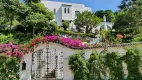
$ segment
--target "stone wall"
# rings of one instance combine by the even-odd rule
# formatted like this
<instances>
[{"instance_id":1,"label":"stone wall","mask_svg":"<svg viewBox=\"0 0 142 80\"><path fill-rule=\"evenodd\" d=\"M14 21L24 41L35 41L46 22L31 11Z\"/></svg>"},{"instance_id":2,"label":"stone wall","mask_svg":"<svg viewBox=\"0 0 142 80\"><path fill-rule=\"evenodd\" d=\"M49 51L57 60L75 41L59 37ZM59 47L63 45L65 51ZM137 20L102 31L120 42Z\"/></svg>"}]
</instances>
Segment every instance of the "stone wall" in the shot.
<instances>
[{"instance_id":1,"label":"stone wall","mask_svg":"<svg viewBox=\"0 0 142 80\"><path fill-rule=\"evenodd\" d=\"M68 65L68 61L69 55L70 57L73 53L74 55L77 50L78 52L78 49L71 49L66 47L59 44L53 43L48 43L50 44L46 44L42 45L44 44L38 46L38 47L33 50L36 51L37 51L41 49L45 49L45 48L49 47L49 49L55 49L59 50L63 52L63 80L73 80L73 74L71 70L70 70ZM20 80L31 80L31 71L32 57L32 53L31 53L24 55L24 56L21 62L24 61L26 62L26 70L23 71L22 72L20 67ZM140 44L136 45L126 46L125 47L123 46L117 47L119 46L115 47L109 47L108 50L110 52L118 52L122 54L123 56L126 52L125 48L131 48L136 47L134 48L138 47L136 48L142 48L142 45ZM90 56L90 55L93 51L97 51L99 53L104 49L102 48L95 48L91 49L84 49L85 53L85 56L87 60Z\"/></svg>"}]
</instances>

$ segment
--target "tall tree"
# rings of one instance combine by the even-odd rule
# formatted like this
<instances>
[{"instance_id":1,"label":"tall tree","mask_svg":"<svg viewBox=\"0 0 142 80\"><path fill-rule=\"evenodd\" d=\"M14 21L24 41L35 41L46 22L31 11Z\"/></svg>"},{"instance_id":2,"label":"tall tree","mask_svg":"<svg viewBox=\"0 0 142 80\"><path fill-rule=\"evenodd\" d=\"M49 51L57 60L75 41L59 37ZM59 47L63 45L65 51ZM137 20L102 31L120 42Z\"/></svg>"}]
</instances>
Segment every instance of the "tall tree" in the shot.
<instances>
[{"instance_id":1,"label":"tall tree","mask_svg":"<svg viewBox=\"0 0 142 80\"><path fill-rule=\"evenodd\" d=\"M124 58L127 65L128 73L128 75L127 80L138 80L142 79L142 71L141 70L142 66L142 62L141 58L142 54L142 50L133 48L134 49L128 49Z\"/></svg>"},{"instance_id":2,"label":"tall tree","mask_svg":"<svg viewBox=\"0 0 142 80\"><path fill-rule=\"evenodd\" d=\"M73 71L74 75L74 79L72 80L88 80L87 74L88 76L89 71L87 67L87 62L84 57L84 56L81 52L77 52L77 54L75 54L69 57L69 66L72 71Z\"/></svg>"},{"instance_id":3,"label":"tall tree","mask_svg":"<svg viewBox=\"0 0 142 80\"><path fill-rule=\"evenodd\" d=\"M106 11L102 10L99 10L95 12L95 14L98 18L99 17L103 19L104 14L106 17L106 21L109 22L114 22L115 17L115 13L111 10L104 10Z\"/></svg>"},{"instance_id":4,"label":"tall tree","mask_svg":"<svg viewBox=\"0 0 142 80\"><path fill-rule=\"evenodd\" d=\"M121 9L127 9L131 8L132 4L136 1L138 0L122 0L120 5L118 7Z\"/></svg>"},{"instance_id":5,"label":"tall tree","mask_svg":"<svg viewBox=\"0 0 142 80\"><path fill-rule=\"evenodd\" d=\"M101 22L101 19L96 16L92 13L87 11L82 12L80 15L79 13L76 20L75 18L75 24L77 27L78 31L85 30L86 33L90 33L92 29L92 28L97 27L95 26Z\"/></svg>"},{"instance_id":6,"label":"tall tree","mask_svg":"<svg viewBox=\"0 0 142 80\"><path fill-rule=\"evenodd\" d=\"M38 13L33 13L29 15L26 17L26 23L30 25L32 25L33 29L33 36L34 38L35 30L38 26L39 27L40 24L45 24L45 26L48 20L49 19L45 17L45 15Z\"/></svg>"},{"instance_id":7,"label":"tall tree","mask_svg":"<svg viewBox=\"0 0 142 80\"><path fill-rule=\"evenodd\" d=\"M20 4L19 0L2 0L5 13L6 17L8 20L9 22L10 20L10 29L13 24L13 19L14 21L17 16L17 10Z\"/></svg>"},{"instance_id":8,"label":"tall tree","mask_svg":"<svg viewBox=\"0 0 142 80\"><path fill-rule=\"evenodd\" d=\"M0 26L1 26L5 18L4 19L5 15L4 16L5 13L3 5L2 0L0 0Z\"/></svg>"},{"instance_id":9,"label":"tall tree","mask_svg":"<svg viewBox=\"0 0 142 80\"><path fill-rule=\"evenodd\" d=\"M104 69L104 65L103 67L99 54L97 52L93 52L90 56L89 60L88 61L89 77L88 75L89 79L87 80L104 80L102 77L103 74L105 77L106 74Z\"/></svg>"},{"instance_id":10,"label":"tall tree","mask_svg":"<svg viewBox=\"0 0 142 80\"><path fill-rule=\"evenodd\" d=\"M28 4L32 2L37 3L41 2L41 0L24 0L26 4L27 3Z\"/></svg>"},{"instance_id":11,"label":"tall tree","mask_svg":"<svg viewBox=\"0 0 142 80\"><path fill-rule=\"evenodd\" d=\"M54 17L53 18L53 13L46 9L47 8L43 5L45 4L39 3L30 3L29 6L30 8L31 6L32 12L36 13L40 13L44 15L45 15L46 18L48 18L48 20L52 20Z\"/></svg>"},{"instance_id":12,"label":"tall tree","mask_svg":"<svg viewBox=\"0 0 142 80\"><path fill-rule=\"evenodd\" d=\"M123 34L130 35L131 38L135 35L139 33L141 31L140 29L142 28L140 28L142 25L142 0L123 0L121 5L120 8L120 12L119 10L118 14L116 18L116 21L115 21L113 29L114 27L117 31L118 32Z\"/></svg>"}]
</instances>

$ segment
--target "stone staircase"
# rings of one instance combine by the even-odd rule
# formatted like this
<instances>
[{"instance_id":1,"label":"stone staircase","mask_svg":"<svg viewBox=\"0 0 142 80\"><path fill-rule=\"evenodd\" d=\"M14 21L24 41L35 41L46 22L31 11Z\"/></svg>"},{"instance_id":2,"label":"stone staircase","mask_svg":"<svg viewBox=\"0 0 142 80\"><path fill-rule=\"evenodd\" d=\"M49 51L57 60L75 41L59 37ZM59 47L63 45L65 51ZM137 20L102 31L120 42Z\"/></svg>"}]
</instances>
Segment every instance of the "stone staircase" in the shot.
<instances>
[{"instance_id":1,"label":"stone staircase","mask_svg":"<svg viewBox=\"0 0 142 80\"><path fill-rule=\"evenodd\" d=\"M54 70L50 73L48 73L48 74L44 76L42 80L57 80L55 76L55 71Z\"/></svg>"}]
</instances>

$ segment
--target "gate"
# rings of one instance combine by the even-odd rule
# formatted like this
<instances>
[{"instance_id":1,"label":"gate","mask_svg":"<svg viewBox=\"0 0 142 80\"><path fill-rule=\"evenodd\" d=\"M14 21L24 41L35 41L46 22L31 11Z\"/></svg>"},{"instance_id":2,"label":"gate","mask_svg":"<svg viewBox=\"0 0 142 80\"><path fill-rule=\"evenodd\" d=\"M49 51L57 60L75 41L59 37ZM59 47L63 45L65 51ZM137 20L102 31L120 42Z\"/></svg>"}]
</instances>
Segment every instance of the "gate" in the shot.
<instances>
[{"instance_id":1,"label":"gate","mask_svg":"<svg viewBox=\"0 0 142 80\"><path fill-rule=\"evenodd\" d=\"M42 49L34 52L33 54L32 52L32 64L31 79L34 80L63 80L63 52L60 51L60 50L45 48L47 49Z\"/></svg>"}]
</instances>

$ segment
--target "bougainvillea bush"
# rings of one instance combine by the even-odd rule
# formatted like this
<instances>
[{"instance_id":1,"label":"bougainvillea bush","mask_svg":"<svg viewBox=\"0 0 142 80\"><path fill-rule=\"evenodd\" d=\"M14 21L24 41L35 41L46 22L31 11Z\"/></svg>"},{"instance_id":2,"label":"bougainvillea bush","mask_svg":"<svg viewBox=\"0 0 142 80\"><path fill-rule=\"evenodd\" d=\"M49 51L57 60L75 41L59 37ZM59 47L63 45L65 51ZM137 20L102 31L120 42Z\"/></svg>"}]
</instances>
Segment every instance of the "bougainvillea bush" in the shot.
<instances>
[{"instance_id":1,"label":"bougainvillea bush","mask_svg":"<svg viewBox=\"0 0 142 80\"><path fill-rule=\"evenodd\" d=\"M0 44L0 54L4 53L9 56L12 56L20 58L23 57L24 54L28 53L33 51L34 47L36 47L39 45L37 44L42 44L50 42L53 42L61 44L70 48L74 48L81 49L86 48L86 45L81 42L83 41L76 39L72 39L64 37L54 35L50 35L50 36L41 37L37 37L31 40L30 45L18 44L20 45L15 45L11 43L5 44Z\"/></svg>"},{"instance_id":2,"label":"bougainvillea bush","mask_svg":"<svg viewBox=\"0 0 142 80\"><path fill-rule=\"evenodd\" d=\"M4 44L0 44L0 54L2 53L6 53L6 55L11 56L17 57L19 58L23 57L23 55L27 53L32 52L34 48L38 46L40 44L42 44L50 42L58 43L67 47L74 49L82 49L91 48L100 47L103 45L99 44L83 44L83 42L81 40L77 39L73 39L65 37L53 35L48 35L50 36L40 37L42 36L38 37L37 37L33 39L27 44L20 44L16 45L12 43Z\"/></svg>"},{"instance_id":3,"label":"bougainvillea bush","mask_svg":"<svg viewBox=\"0 0 142 80\"><path fill-rule=\"evenodd\" d=\"M0 53L6 53L6 55L10 56L17 57L21 58L26 52L27 54L29 50L28 47L27 47L23 45L15 45L11 43L7 44L0 44Z\"/></svg>"},{"instance_id":4,"label":"bougainvillea bush","mask_svg":"<svg viewBox=\"0 0 142 80\"><path fill-rule=\"evenodd\" d=\"M44 37L48 40L46 41L60 43L61 44L68 47L73 48L86 48L86 45L82 43L82 41L78 39L72 39L64 37L52 35L50 36L46 36Z\"/></svg>"}]
</instances>

